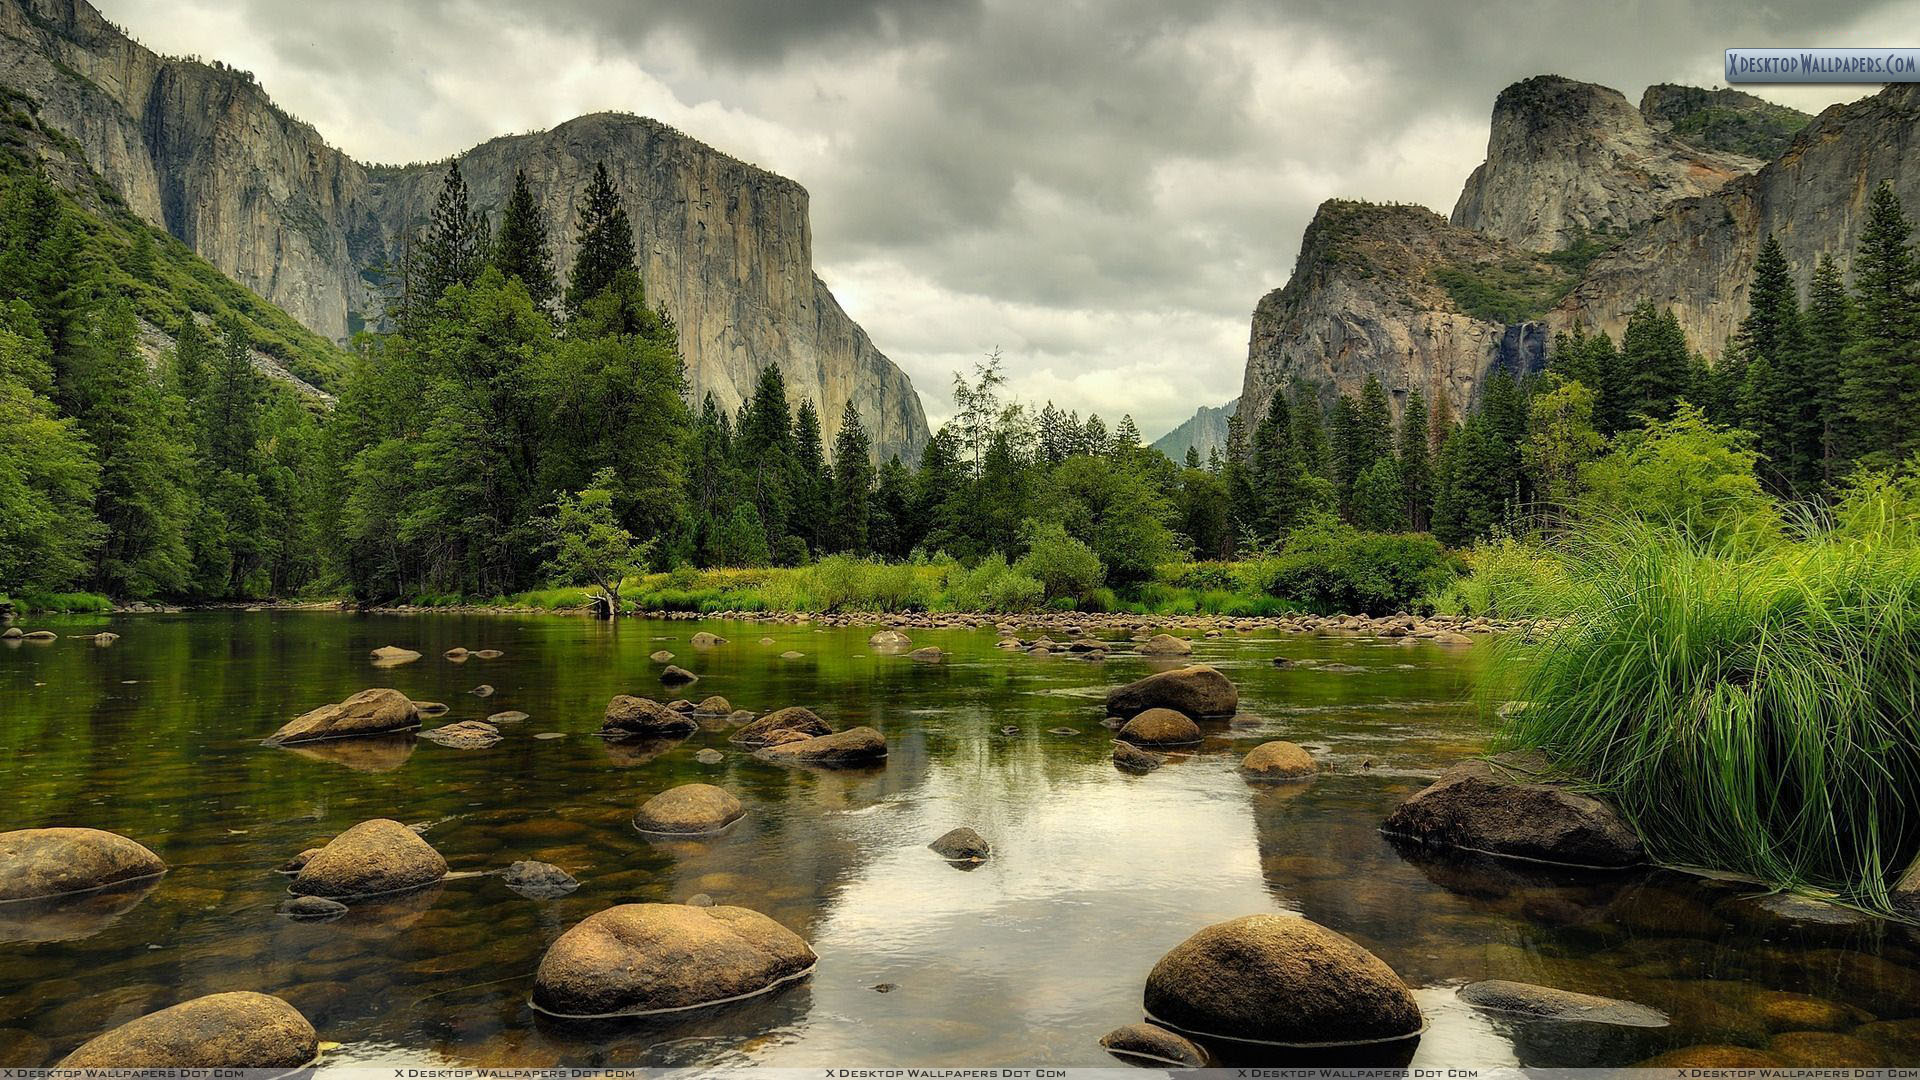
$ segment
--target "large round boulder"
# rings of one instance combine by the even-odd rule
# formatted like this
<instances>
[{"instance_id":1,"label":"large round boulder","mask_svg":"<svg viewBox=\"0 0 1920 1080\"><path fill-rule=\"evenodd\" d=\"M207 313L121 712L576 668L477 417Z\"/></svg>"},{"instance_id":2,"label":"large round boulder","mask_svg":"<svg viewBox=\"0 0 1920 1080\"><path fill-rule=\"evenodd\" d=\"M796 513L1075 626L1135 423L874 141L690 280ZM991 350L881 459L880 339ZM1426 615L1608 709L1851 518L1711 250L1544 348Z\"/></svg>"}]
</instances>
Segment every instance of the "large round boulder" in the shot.
<instances>
[{"instance_id":1,"label":"large round boulder","mask_svg":"<svg viewBox=\"0 0 1920 1080\"><path fill-rule=\"evenodd\" d=\"M1202 734L1198 726L1185 714L1171 709L1155 708L1141 712L1126 723L1117 734L1118 739L1140 746L1157 747L1191 745L1201 741Z\"/></svg>"},{"instance_id":2,"label":"large round boulder","mask_svg":"<svg viewBox=\"0 0 1920 1080\"><path fill-rule=\"evenodd\" d=\"M1424 1030L1424 1019L1408 988L1385 963L1347 938L1303 918L1263 913L1205 927L1165 955L1149 974L1143 1003L1152 1022L1187 1036L1285 1046L1333 1046L1392 1042L1411 1038Z\"/></svg>"},{"instance_id":3,"label":"large round boulder","mask_svg":"<svg viewBox=\"0 0 1920 1080\"><path fill-rule=\"evenodd\" d=\"M869 646L876 649L887 649L891 650L904 649L911 646L911 638L906 634L898 630L890 629L884 629L871 635L868 642Z\"/></svg>"},{"instance_id":4,"label":"large round boulder","mask_svg":"<svg viewBox=\"0 0 1920 1080\"><path fill-rule=\"evenodd\" d=\"M697 728L697 723L688 716L672 709L652 699L627 695L617 695L609 701L603 716L602 732L608 735L622 737L631 735L650 736L680 736L689 734Z\"/></svg>"},{"instance_id":5,"label":"large round boulder","mask_svg":"<svg viewBox=\"0 0 1920 1080\"><path fill-rule=\"evenodd\" d=\"M394 667L417 661L422 654L414 650L388 645L371 650L371 657L375 666L382 667Z\"/></svg>"},{"instance_id":6,"label":"large round boulder","mask_svg":"<svg viewBox=\"0 0 1920 1080\"><path fill-rule=\"evenodd\" d=\"M1243 774L1250 779L1271 780L1292 780L1310 778L1317 774L1317 765L1309 752L1294 743L1282 740L1275 740L1260 745L1246 755L1240 767Z\"/></svg>"},{"instance_id":7,"label":"large round boulder","mask_svg":"<svg viewBox=\"0 0 1920 1080\"><path fill-rule=\"evenodd\" d=\"M389 734L419 728L421 708L404 694L392 689L376 688L359 692L339 703L321 706L290 721L269 737L268 742L277 745L289 745L329 739Z\"/></svg>"},{"instance_id":8,"label":"large round boulder","mask_svg":"<svg viewBox=\"0 0 1920 1080\"><path fill-rule=\"evenodd\" d=\"M761 756L772 761L831 767L864 765L884 760L888 752L884 736L875 729L862 726L841 732L767 746L758 751Z\"/></svg>"},{"instance_id":9,"label":"large round boulder","mask_svg":"<svg viewBox=\"0 0 1920 1080\"><path fill-rule=\"evenodd\" d=\"M1232 715L1238 708L1238 691L1228 679L1216 669L1205 665L1193 665L1154 674L1112 690L1107 697L1107 714L1128 718L1152 708L1169 708L1195 718Z\"/></svg>"},{"instance_id":10,"label":"large round boulder","mask_svg":"<svg viewBox=\"0 0 1920 1080\"><path fill-rule=\"evenodd\" d=\"M719 787L701 782L677 786L655 795L641 806L634 821L635 827L644 832L671 834L698 834L720 831L744 815L746 809L735 796Z\"/></svg>"},{"instance_id":11,"label":"large round boulder","mask_svg":"<svg viewBox=\"0 0 1920 1080\"><path fill-rule=\"evenodd\" d=\"M1191 655L1192 645L1187 640L1163 633L1154 635L1137 647L1140 654L1156 656L1172 656Z\"/></svg>"},{"instance_id":12,"label":"large round boulder","mask_svg":"<svg viewBox=\"0 0 1920 1080\"><path fill-rule=\"evenodd\" d=\"M316 895L336 900L386 894L417 888L439 881L449 870L444 858L415 831L392 819L375 819L359 823L337 836L304 863L288 889L296 895Z\"/></svg>"},{"instance_id":13,"label":"large round boulder","mask_svg":"<svg viewBox=\"0 0 1920 1080\"><path fill-rule=\"evenodd\" d=\"M298 1010L278 997L254 992L228 992L197 998L141 1017L103 1033L80 1046L58 1064L60 1069L108 1069L141 1068L190 1069L236 1068L293 1070L314 1060L318 1053L318 1038L314 1028Z\"/></svg>"},{"instance_id":14,"label":"large round boulder","mask_svg":"<svg viewBox=\"0 0 1920 1080\"><path fill-rule=\"evenodd\" d=\"M644 1015L691 1009L765 993L810 973L818 958L802 938L765 915L740 907L646 903L621 905L596 913L567 931L548 950L536 969L532 1002L541 1011L562 1017L583 1018Z\"/></svg>"},{"instance_id":15,"label":"large round boulder","mask_svg":"<svg viewBox=\"0 0 1920 1080\"><path fill-rule=\"evenodd\" d=\"M788 732L810 737L832 734L832 727L814 712L802 706L793 706L771 712L739 728L730 738L730 742L755 747L766 746L776 741L775 736Z\"/></svg>"},{"instance_id":16,"label":"large round boulder","mask_svg":"<svg viewBox=\"0 0 1920 1080\"><path fill-rule=\"evenodd\" d=\"M723 638L709 632L701 631L691 635L690 644L697 648L711 648L726 643L728 639Z\"/></svg>"},{"instance_id":17,"label":"large round boulder","mask_svg":"<svg viewBox=\"0 0 1920 1080\"><path fill-rule=\"evenodd\" d=\"M1410 797L1393 810L1381 828L1384 833L1428 846L1461 849L1507 858L1593 868L1619 868L1643 863L1646 854L1636 833L1609 804L1546 779L1545 761L1536 755L1506 755L1498 759L1469 761L1450 768L1433 784Z\"/></svg>"},{"instance_id":18,"label":"large round boulder","mask_svg":"<svg viewBox=\"0 0 1920 1080\"><path fill-rule=\"evenodd\" d=\"M167 871L166 865L151 849L117 834L89 828L44 828L0 832L0 901L38 899L107 888L119 884L154 877Z\"/></svg>"}]
</instances>

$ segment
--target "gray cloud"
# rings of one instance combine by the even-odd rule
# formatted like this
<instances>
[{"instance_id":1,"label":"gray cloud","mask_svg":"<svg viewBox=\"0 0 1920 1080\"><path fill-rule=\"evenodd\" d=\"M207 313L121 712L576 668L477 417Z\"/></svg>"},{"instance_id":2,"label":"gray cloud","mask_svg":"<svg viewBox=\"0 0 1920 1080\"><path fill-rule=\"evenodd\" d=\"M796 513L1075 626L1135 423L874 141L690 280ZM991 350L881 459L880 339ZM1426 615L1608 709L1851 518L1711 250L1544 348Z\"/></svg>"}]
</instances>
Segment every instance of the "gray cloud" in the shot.
<instances>
[{"instance_id":1,"label":"gray cloud","mask_svg":"<svg viewBox=\"0 0 1920 1080\"><path fill-rule=\"evenodd\" d=\"M513 0L334 0L102 0L107 13L162 50L222 57L254 71L275 98L355 156L380 161L437 159L500 133L549 126L584 111L615 107L658 117L718 147L800 180L812 193L817 265L849 310L912 376L935 417L947 413L950 371L1000 346L1018 394L1112 417L1130 410L1151 435L1237 393L1252 305L1288 275L1301 231L1321 200L1336 196L1415 201L1446 213L1483 149L1493 96L1511 81L1548 71L1611 85L1634 97L1651 81L1716 84L1724 47L1889 42L1920 21L1920 0L1846 6L1820 0L1589 3L1503 0L1473 6L1344 0L1062 0L714 0L558 0L537 10ZM1764 96L1810 110L1866 92L1858 87L1775 87Z\"/></svg>"}]
</instances>

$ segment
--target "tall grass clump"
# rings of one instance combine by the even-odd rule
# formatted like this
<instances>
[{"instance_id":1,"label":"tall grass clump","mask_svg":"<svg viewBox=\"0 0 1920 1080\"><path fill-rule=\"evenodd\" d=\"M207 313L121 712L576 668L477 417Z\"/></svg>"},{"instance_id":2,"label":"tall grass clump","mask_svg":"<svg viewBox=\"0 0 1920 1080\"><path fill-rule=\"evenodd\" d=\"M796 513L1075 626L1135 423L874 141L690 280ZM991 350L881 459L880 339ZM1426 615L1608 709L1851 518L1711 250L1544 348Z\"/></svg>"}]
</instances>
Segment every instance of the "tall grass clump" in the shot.
<instances>
[{"instance_id":1,"label":"tall grass clump","mask_svg":"<svg viewBox=\"0 0 1920 1080\"><path fill-rule=\"evenodd\" d=\"M1560 614L1539 605L1564 602L1567 595L1564 566L1558 557L1538 545L1506 536L1480 544L1463 555L1469 574L1451 580L1427 602L1437 614L1513 618Z\"/></svg>"},{"instance_id":2,"label":"tall grass clump","mask_svg":"<svg viewBox=\"0 0 1920 1080\"><path fill-rule=\"evenodd\" d=\"M1591 524L1558 548L1565 578L1540 581L1534 604L1562 618L1538 645L1509 641L1495 667L1528 706L1509 715L1502 742L1543 750L1560 766L1614 800L1662 861L1709 865L1759 877L1776 885L1832 891L1871 907L1889 907L1888 889L1920 848L1920 555L1912 490L1868 484L1858 489L1828 520L1803 522L1774 544L1725 543L1722 536L1630 519Z\"/></svg>"}]
</instances>

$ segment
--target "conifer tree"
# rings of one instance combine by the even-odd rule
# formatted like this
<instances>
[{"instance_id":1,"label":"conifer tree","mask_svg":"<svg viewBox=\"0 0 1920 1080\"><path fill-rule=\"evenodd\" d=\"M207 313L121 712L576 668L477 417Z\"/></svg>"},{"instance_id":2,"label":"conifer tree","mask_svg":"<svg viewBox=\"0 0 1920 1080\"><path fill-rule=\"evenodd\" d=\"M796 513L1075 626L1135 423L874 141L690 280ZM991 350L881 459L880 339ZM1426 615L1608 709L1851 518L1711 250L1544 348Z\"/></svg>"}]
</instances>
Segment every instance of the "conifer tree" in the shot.
<instances>
[{"instance_id":1,"label":"conifer tree","mask_svg":"<svg viewBox=\"0 0 1920 1080\"><path fill-rule=\"evenodd\" d=\"M848 400L835 441L832 468L832 494L829 518L828 546L831 550L865 554L869 548L870 520L872 516L871 493L874 477L869 439L853 402Z\"/></svg>"},{"instance_id":2,"label":"conifer tree","mask_svg":"<svg viewBox=\"0 0 1920 1080\"><path fill-rule=\"evenodd\" d=\"M1336 502L1343 514L1349 514L1351 487L1361 466L1358 442L1359 411L1357 401L1350 395L1341 393L1335 401L1328 418L1329 474L1333 484Z\"/></svg>"},{"instance_id":3,"label":"conifer tree","mask_svg":"<svg viewBox=\"0 0 1920 1080\"><path fill-rule=\"evenodd\" d=\"M1432 462L1429 447L1429 417L1425 396L1417 390L1410 394L1402 416L1397 448L1399 463L1399 477L1405 499L1405 520L1408 527L1416 531L1426 531L1430 524L1432 497Z\"/></svg>"},{"instance_id":4,"label":"conifer tree","mask_svg":"<svg viewBox=\"0 0 1920 1080\"><path fill-rule=\"evenodd\" d=\"M1807 375L1808 399L1802 404L1809 417L1803 426L1817 437L1818 482L1829 488L1836 480L1840 457L1840 437L1843 424L1840 375L1852 344L1854 317L1852 302L1832 255L1824 255L1811 280L1805 321L1803 370Z\"/></svg>"},{"instance_id":5,"label":"conifer tree","mask_svg":"<svg viewBox=\"0 0 1920 1080\"><path fill-rule=\"evenodd\" d=\"M1369 531L1390 533L1406 531L1406 496L1397 465L1392 455L1377 458L1356 480L1352 494L1354 509L1354 523L1358 528Z\"/></svg>"},{"instance_id":6,"label":"conifer tree","mask_svg":"<svg viewBox=\"0 0 1920 1080\"><path fill-rule=\"evenodd\" d=\"M875 554L892 559L906 558L912 550L913 500L913 485L912 476L896 454L880 467L871 503L868 544Z\"/></svg>"},{"instance_id":7,"label":"conifer tree","mask_svg":"<svg viewBox=\"0 0 1920 1080\"><path fill-rule=\"evenodd\" d=\"M1864 468L1887 468L1899 464L1920 449L1920 271L1911 244L1912 227L1889 181L1875 188L1853 265L1857 332L1845 359L1842 392L1849 423L1848 444L1852 457Z\"/></svg>"},{"instance_id":8,"label":"conifer tree","mask_svg":"<svg viewBox=\"0 0 1920 1080\"><path fill-rule=\"evenodd\" d=\"M1141 447L1141 434L1131 414L1125 414L1114 435L1114 452L1124 455Z\"/></svg>"},{"instance_id":9,"label":"conifer tree","mask_svg":"<svg viewBox=\"0 0 1920 1080\"><path fill-rule=\"evenodd\" d=\"M1671 311L1659 309L1649 303L1643 303L1631 314L1622 339L1619 361L1623 374L1621 382L1621 410L1626 423L1639 423L1638 417L1664 421L1672 415L1675 404L1691 392L1692 357L1677 320Z\"/></svg>"},{"instance_id":10,"label":"conifer tree","mask_svg":"<svg viewBox=\"0 0 1920 1080\"><path fill-rule=\"evenodd\" d=\"M454 285L471 285L478 275L488 253L482 234L484 226L481 218L471 209L469 192L456 159L449 162L447 174L423 235L411 251L409 293L401 330L417 338L437 301Z\"/></svg>"},{"instance_id":11,"label":"conifer tree","mask_svg":"<svg viewBox=\"0 0 1920 1080\"><path fill-rule=\"evenodd\" d=\"M827 532L827 511L832 496L821 426L816 408L810 398L803 398L795 415L794 434L794 474L791 482L793 509L788 532L803 539L812 551L821 552Z\"/></svg>"},{"instance_id":12,"label":"conifer tree","mask_svg":"<svg viewBox=\"0 0 1920 1080\"><path fill-rule=\"evenodd\" d=\"M1183 460L1184 466L1189 469L1201 469L1201 460L1196 445L1189 444L1185 452Z\"/></svg>"},{"instance_id":13,"label":"conifer tree","mask_svg":"<svg viewBox=\"0 0 1920 1080\"><path fill-rule=\"evenodd\" d=\"M632 226L605 164L597 164L580 211L577 226L577 248L566 293L568 313L576 312L593 296L610 287L622 272L638 270Z\"/></svg>"},{"instance_id":14,"label":"conifer tree","mask_svg":"<svg viewBox=\"0 0 1920 1080\"><path fill-rule=\"evenodd\" d=\"M557 290L553 260L548 245L548 226L544 210L531 192L524 170L518 170L508 201L501 215L499 229L494 241L493 261L508 278L520 280L534 304L544 310L552 306Z\"/></svg>"},{"instance_id":15,"label":"conifer tree","mask_svg":"<svg viewBox=\"0 0 1920 1080\"><path fill-rule=\"evenodd\" d=\"M1290 414L1293 440L1302 470L1311 475L1323 477L1328 476L1328 442L1322 405L1318 393L1296 377L1291 384Z\"/></svg>"},{"instance_id":16,"label":"conifer tree","mask_svg":"<svg viewBox=\"0 0 1920 1080\"><path fill-rule=\"evenodd\" d=\"M1393 438L1391 409L1385 390L1376 375L1369 374L1363 386L1358 405L1353 451L1357 456L1353 464L1356 473L1372 468L1373 463L1393 455Z\"/></svg>"},{"instance_id":17,"label":"conifer tree","mask_svg":"<svg viewBox=\"0 0 1920 1080\"><path fill-rule=\"evenodd\" d=\"M1268 409L1256 427L1252 450L1251 479L1257 501L1257 530L1262 539L1272 542L1282 539L1297 524L1302 509L1301 470L1292 439L1292 424L1285 389L1276 389L1271 396Z\"/></svg>"}]
</instances>

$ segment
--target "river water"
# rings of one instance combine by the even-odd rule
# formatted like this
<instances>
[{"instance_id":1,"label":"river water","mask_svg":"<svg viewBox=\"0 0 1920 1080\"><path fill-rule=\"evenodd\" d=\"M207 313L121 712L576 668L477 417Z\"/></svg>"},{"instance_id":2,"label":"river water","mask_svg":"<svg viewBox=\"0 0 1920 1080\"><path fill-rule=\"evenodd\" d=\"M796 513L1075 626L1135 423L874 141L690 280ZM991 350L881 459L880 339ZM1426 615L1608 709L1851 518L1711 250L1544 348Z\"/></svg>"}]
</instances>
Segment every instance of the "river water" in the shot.
<instances>
[{"instance_id":1,"label":"river water","mask_svg":"<svg viewBox=\"0 0 1920 1080\"><path fill-rule=\"evenodd\" d=\"M27 621L71 635L109 627L124 637L107 648L76 638L0 649L0 829L79 824L120 832L152 847L173 869L148 892L61 919L0 917L0 1065L46 1065L98 1031L192 996L241 988L281 994L316 1024L334 1062L504 1065L1110 1065L1097 1039L1141 1015L1141 988L1155 960L1202 925L1256 912L1300 913L1371 948L1408 982L1430 1020L1415 1065L1625 1064L1678 1048L1726 1044L1831 1064L1920 1064L1920 949L1908 927L1880 921L1781 920L1752 903L1753 887L1660 870L1590 877L1402 855L1375 831L1385 813L1448 765L1484 750L1491 731L1469 705L1482 650L1335 636L1241 634L1196 642L1196 655L1240 684L1242 715L1210 726L1206 744L1144 777L1114 769L1100 701L1106 688L1154 669L1147 659L1028 655L995 649L993 631L914 631L951 655L935 666L868 649L867 630L506 615L353 616L320 612L232 612ZM538 1016L526 1003L542 951L570 925L614 903L682 901L698 893L760 910L809 939L821 959L811 979L717 1013L582 1027ZM721 695L754 712L804 703L838 726L873 725L889 738L886 766L859 772L810 771L761 763L709 730L674 745L618 746L594 736L607 698L621 692L668 698L647 655L662 648L701 677L685 696ZM420 825L457 874L441 885L316 925L277 915L288 882L274 868L356 822L377 816ZM492 749L458 750L415 739L339 742L301 751L259 742L293 715L375 685L452 707L428 726L520 710ZM1498 977L1632 999L1667 1011L1672 1024L1654 1030L1527 1022L1480 1013L1454 996L1461 984ZM673 840L637 833L631 814L650 794L693 780L721 784L743 799L749 815L715 840ZM1323 773L1307 784L1252 786L1235 771L1241 754L1272 737L1313 750ZM520 858L557 863L583 882L564 899L528 900L486 873ZM925 844L959 824L986 835L996 854L971 871L947 864ZM367 652L388 643L422 651L421 661L379 670ZM451 663L440 656L451 647L502 650L500 659ZM731 640L705 651L688 643L703 628ZM716 766L694 760L706 746L727 754Z\"/></svg>"}]
</instances>

